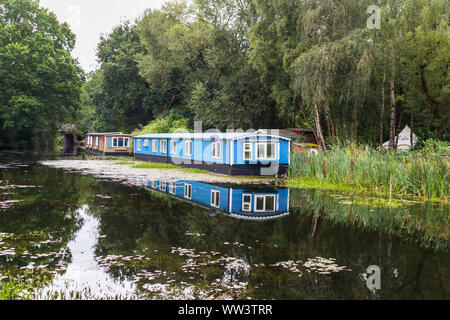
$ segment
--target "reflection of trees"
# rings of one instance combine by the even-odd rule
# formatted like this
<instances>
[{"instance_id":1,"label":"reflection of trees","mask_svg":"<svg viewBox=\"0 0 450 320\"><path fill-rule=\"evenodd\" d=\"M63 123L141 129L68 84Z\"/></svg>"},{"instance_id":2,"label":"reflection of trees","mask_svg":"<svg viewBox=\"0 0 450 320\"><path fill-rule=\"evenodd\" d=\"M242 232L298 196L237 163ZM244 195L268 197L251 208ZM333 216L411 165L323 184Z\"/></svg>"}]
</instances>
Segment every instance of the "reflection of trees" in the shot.
<instances>
[{"instance_id":1,"label":"reflection of trees","mask_svg":"<svg viewBox=\"0 0 450 320\"><path fill-rule=\"evenodd\" d=\"M407 241L419 242L422 247L442 251L446 251L449 245L448 220L448 210L447 206L428 203L424 203L419 205L405 205L392 208L387 206L379 206L371 205L371 200L365 200L364 196L345 196L331 192L328 194L332 195L328 197L326 192L311 190L292 189L291 192L291 207L295 207L314 211L323 209L328 221L338 224L347 225L353 225L365 230L376 231L397 236Z\"/></svg>"},{"instance_id":2,"label":"reflection of trees","mask_svg":"<svg viewBox=\"0 0 450 320\"><path fill-rule=\"evenodd\" d=\"M434 218L428 211L429 207L400 209L372 208L341 204L335 199L318 192L291 190L291 215L277 220L258 222L235 219L222 215L210 217L208 211L160 193L96 179L90 176L66 173L61 170L30 166L28 174L15 169L0 172L0 180L9 180L15 184L44 186L37 189L21 190L18 196L22 200L15 209L2 212L0 216L0 232L26 233L33 229L44 236L50 234L62 241L41 249L56 251L65 248L79 228L75 214L80 205L89 205L91 213L100 219L100 234L106 236L99 239L96 249L97 256L117 255L130 256L135 251L146 256L150 260L126 262L124 267L111 268L108 273L117 279L132 278L141 270L163 270L176 273L177 282L193 282L196 287L208 286L216 279L226 278L226 265L208 265L200 269L194 280L188 280L190 275L179 271L186 260L176 254L171 254L171 247L194 249L196 253L216 251L225 256L242 260L251 267L249 272L233 273L233 278L248 283L247 295L259 299L291 299L332 298L336 299L371 298L371 294L359 276L369 265L378 264L382 270L382 289L378 297L389 298L413 297L440 298L448 296L448 257L443 253L430 253L414 244L413 239L420 239L423 246L435 243L445 235L439 225L443 218L439 210ZM349 266L353 271L327 275L320 275L302 270L302 276L281 268L253 266L263 263L267 266L280 261L299 260L304 261L318 256L337 259L338 264ZM28 258L13 263L22 266L29 262ZM210 260L204 255L195 261L202 262ZM187 231L205 236L186 236Z\"/></svg>"},{"instance_id":3,"label":"reflection of trees","mask_svg":"<svg viewBox=\"0 0 450 320\"><path fill-rule=\"evenodd\" d=\"M76 211L90 193L96 183L93 178L64 173L60 170L32 165L24 168L13 168L6 170L0 170L0 180L7 180L9 185L40 186L36 188L11 189L15 193L7 196L21 201L15 205L14 209L1 212L0 217L0 232L13 233L14 237L10 242L15 249L16 254L12 259L6 260L5 257L0 257L0 267L13 271L18 267L23 267L32 262L37 266L42 265L47 265L46 270L53 270L62 264L67 264L70 260L70 252L65 252L68 243L79 229L82 221L78 221Z\"/></svg>"},{"instance_id":4,"label":"reflection of trees","mask_svg":"<svg viewBox=\"0 0 450 320\"><path fill-rule=\"evenodd\" d=\"M447 241L445 232L446 224L440 207L436 207L434 211L427 205L414 207L395 209L351 206L339 203L336 199L329 197L323 198L324 192L300 190L291 190L291 207L292 214L310 218L312 222L311 229L307 231L307 225L301 219L296 234L301 234L301 228L309 235L317 234L317 228L321 223L323 232L320 241L316 241L312 244L321 252L327 252L358 273L364 273L368 265L377 264L382 268L382 289L378 297L391 298L433 298L442 299L448 296L449 289L448 272L449 257L446 253ZM360 297L366 297L368 292L363 282L353 281L347 285L352 287L353 296ZM434 244L439 244L434 250L419 247L426 247ZM420 232L415 231L416 226L421 226ZM404 219L405 214L409 216L406 224Z\"/></svg>"},{"instance_id":5,"label":"reflection of trees","mask_svg":"<svg viewBox=\"0 0 450 320\"><path fill-rule=\"evenodd\" d=\"M192 248L197 252L214 250L221 252L221 256L229 256L243 260L251 266L250 272L241 281L249 281L249 293L255 298L293 299L310 298L331 298L344 299L358 297L366 299L370 294L363 281L359 280L359 273L364 272L369 265L378 262L386 274L383 284L388 292L390 288L404 282L404 277L410 274L411 270L409 263L420 249L403 242L396 237L389 237L369 229L361 232L362 227L356 224L330 223L330 212L322 200L317 207L314 199L310 199L297 209L293 209L291 216L281 219L259 223L234 219L221 215L210 218L207 211L156 192L113 184L104 188L114 187L114 193L103 192L115 196L108 200L96 199L96 204L103 202L108 207L96 211L101 220L101 233L108 237L100 239L97 251L98 255L127 255L131 252L144 250L151 259L148 263L140 263L125 269L113 269L109 270L114 276L131 278L139 268L152 269L160 269L179 272L184 260L178 256L170 254L170 247ZM268 265L280 261L299 259L303 261L317 256L337 258L340 265L348 265L354 272L343 272L329 276L320 276L314 273L304 273L302 277L287 271L267 268L253 267L254 264L264 263ZM195 280L197 285L222 277L225 271L218 266L209 266L202 269L203 281ZM207 235L200 237L188 237L184 234L188 231ZM399 278L389 276L394 268L399 270ZM231 243L238 242L245 246L224 245L225 242ZM358 217L358 212L353 209L352 216L354 220ZM430 289L425 296L434 296ZM158 250L158 254L153 254L153 250Z\"/></svg>"}]
</instances>

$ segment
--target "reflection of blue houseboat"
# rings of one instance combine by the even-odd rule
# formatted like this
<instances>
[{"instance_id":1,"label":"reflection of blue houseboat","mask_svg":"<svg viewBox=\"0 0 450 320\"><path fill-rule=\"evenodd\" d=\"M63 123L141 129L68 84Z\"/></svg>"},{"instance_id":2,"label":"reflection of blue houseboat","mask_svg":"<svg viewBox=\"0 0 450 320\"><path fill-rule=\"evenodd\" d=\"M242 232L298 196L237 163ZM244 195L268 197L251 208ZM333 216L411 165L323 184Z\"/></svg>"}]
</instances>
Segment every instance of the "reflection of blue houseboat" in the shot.
<instances>
[{"instance_id":1,"label":"reflection of blue houseboat","mask_svg":"<svg viewBox=\"0 0 450 320\"><path fill-rule=\"evenodd\" d=\"M148 182L147 186L151 189L166 193L180 199L208 209L214 212L220 212L237 218L257 220L271 219L281 217L289 214L289 189L267 188L244 188L241 186L214 185L206 183L193 181L166 181L155 180Z\"/></svg>"},{"instance_id":2,"label":"reflection of blue houseboat","mask_svg":"<svg viewBox=\"0 0 450 320\"><path fill-rule=\"evenodd\" d=\"M134 153L137 160L175 164L190 168L197 168L219 173L231 175L269 175L286 174L290 160L290 139L276 135L268 134L264 131L258 131L253 133L182 133L152 134L142 135L134 138Z\"/></svg>"}]
</instances>

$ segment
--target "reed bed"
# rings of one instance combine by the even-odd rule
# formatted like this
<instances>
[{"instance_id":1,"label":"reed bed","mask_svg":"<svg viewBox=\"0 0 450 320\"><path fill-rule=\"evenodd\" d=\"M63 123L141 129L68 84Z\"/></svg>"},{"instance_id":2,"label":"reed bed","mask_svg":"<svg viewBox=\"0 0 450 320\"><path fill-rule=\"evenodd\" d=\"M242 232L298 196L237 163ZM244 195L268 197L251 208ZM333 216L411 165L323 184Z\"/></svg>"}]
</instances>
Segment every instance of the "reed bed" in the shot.
<instances>
[{"instance_id":1,"label":"reed bed","mask_svg":"<svg viewBox=\"0 0 450 320\"><path fill-rule=\"evenodd\" d=\"M293 153L289 173L290 183L301 186L302 184L315 185L320 188L321 185L332 186L339 188L361 189L389 195L409 195L432 199L437 199L447 202L449 195L449 171L450 163L449 159L450 151L450 143L428 140L422 149L410 152L382 151L373 149L367 146L339 143L332 145L329 151L324 151L313 157L307 153L297 152Z\"/></svg>"}]
</instances>

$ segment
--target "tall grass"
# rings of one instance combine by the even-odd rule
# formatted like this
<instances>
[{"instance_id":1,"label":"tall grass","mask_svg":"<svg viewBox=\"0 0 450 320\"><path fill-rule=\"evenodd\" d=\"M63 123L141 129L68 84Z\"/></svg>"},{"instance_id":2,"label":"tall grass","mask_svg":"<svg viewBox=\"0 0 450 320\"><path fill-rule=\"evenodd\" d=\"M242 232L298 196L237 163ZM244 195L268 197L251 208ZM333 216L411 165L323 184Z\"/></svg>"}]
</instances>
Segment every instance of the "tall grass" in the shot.
<instances>
[{"instance_id":1,"label":"tall grass","mask_svg":"<svg viewBox=\"0 0 450 320\"><path fill-rule=\"evenodd\" d=\"M402 152L375 150L366 146L359 146L355 144L338 143L332 146L330 150L322 152L315 156L299 152L293 153L289 173L292 184L301 184L302 181L313 182L320 186L320 184L329 184L337 186L350 186L356 189L364 189L390 195L410 195L447 201L449 196L449 171L450 163L449 159L450 151L449 143L428 140L423 149L406 153Z\"/></svg>"}]
</instances>

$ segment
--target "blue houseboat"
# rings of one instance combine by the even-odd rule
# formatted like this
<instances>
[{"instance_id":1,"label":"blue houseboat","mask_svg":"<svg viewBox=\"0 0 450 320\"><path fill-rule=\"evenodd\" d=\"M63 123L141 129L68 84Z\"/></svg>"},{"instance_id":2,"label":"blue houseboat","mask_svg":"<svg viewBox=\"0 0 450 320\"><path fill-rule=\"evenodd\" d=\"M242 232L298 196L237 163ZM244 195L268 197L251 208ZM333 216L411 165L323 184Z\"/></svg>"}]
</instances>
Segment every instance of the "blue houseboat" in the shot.
<instances>
[{"instance_id":1,"label":"blue houseboat","mask_svg":"<svg viewBox=\"0 0 450 320\"><path fill-rule=\"evenodd\" d=\"M257 131L253 133L186 133L150 134L134 137L134 152L136 160L174 164L189 168L196 168L222 174L248 176L269 176L285 174L290 163L290 138L269 134L264 131Z\"/></svg>"},{"instance_id":2,"label":"blue houseboat","mask_svg":"<svg viewBox=\"0 0 450 320\"><path fill-rule=\"evenodd\" d=\"M152 190L164 193L179 199L207 209L214 213L221 213L236 218L248 220L265 220L283 217L289 214L289 189L283 188L256 188L228 185L223 184L217 185L194 181L181 180L179 181L168 181L155 180L142 183Z\"/></svg>"}]
</instances>

